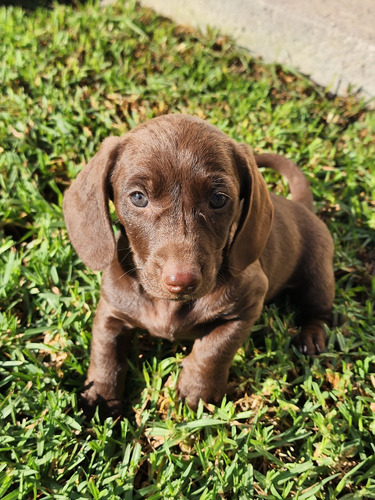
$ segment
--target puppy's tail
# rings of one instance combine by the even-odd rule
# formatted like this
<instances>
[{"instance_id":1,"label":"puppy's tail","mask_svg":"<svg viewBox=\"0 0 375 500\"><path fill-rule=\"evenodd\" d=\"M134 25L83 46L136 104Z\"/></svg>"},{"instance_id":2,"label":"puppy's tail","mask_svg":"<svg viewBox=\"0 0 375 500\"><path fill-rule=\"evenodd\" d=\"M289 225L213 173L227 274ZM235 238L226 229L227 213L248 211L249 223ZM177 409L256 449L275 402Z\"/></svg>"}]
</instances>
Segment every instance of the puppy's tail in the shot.
<instances>
[{"instance_id":1,"label":"puppy's tail","mask_svg":"<svg viewBox=\"0 0 375 500\"><path fill-rule=\"evenodd\" d=\"M253 155L258 166L259 167L267 167L279 172L281 174L286 178L289 184L293 202L294 201L300 203L313 212L314 211L313 204L313 195L309 184L306 178L302 172L294 162L280 155L268 153L265 154Z\"/></svg>"}]
</instances>

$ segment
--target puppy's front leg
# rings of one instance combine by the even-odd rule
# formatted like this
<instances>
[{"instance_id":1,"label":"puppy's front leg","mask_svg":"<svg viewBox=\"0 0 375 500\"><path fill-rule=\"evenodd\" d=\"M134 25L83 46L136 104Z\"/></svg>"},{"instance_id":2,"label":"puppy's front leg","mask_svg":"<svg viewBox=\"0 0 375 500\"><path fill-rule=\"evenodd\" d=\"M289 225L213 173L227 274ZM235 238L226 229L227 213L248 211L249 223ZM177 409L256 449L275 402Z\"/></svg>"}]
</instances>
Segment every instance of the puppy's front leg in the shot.
<instances>
[{"instance_id":1,"label":"puppy's front leg","mask_svg":"<svg viewBox=\"0 0 375 500\"><path fill-rule=\"evenodd\" d=\"M205 402L219 403L226 392L229 370L231 364L234 356L243 343L245 339L250 333L251 326L248 322L238 321L228 321L212 330L209 334L196 340L193 346L192 352L186 357L182 364L183 368L178 381L178 391L181 398L186 400L189 406L195 411L201 398Z\"/></svg>"},{"instance_id":2,"label":"puppy's front leg","mask_svg":"<svg viewBox=\"0 0 375 500\"><path fill-rule=\"evenodd\" d=\"M178 382L178 391L181 398L186 400L188 404L194 411L197 407L200 399L206 402L219 403L226 392L230 366L235 354L251 331L252 327L261 314L268 287L268 280L261 267L258 260L248 268L241 284L235 282L237 287L236 291L238 298L237 305L238 309L236 317L229 319L223 318L222 322L217 324L209 333L197 339L194 343L192 351L183 362L183 367Z\"/></svg>"},{"instance_id":3,"label":"puppy's front leg","mask_svg":"<svg viewBox=\"0 0 375 500\"><path fill-rule=\"evenodd\" d=\"M116 417L122 414L122 399L127 368L127 360L133 334L133 331L125 328L122 321L112 315L104 299L100 298L94 322L91 349L90 364L84 389L81 398L81 405L87 417L91 417L95 411L96 406L99 406L99 414L102 419L108 416Z\"/></svg>"}]
</instances>

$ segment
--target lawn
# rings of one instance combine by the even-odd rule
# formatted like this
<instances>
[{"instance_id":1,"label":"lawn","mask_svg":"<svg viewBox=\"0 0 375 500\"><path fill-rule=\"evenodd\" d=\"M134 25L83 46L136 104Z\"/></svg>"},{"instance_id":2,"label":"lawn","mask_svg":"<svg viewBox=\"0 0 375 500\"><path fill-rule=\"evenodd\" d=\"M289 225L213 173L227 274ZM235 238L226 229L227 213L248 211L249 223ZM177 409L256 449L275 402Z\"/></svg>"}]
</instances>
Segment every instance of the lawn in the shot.
<instances>
[{"instance_id":1,"label":"lawn","mask_svg":"<svg viewBox=\"0 0 375 500\"><path fill-rule=\"evenodd\" d=\"M0 498L5 499L243 499L375 499L375 338L374 334L375 260L375 115L359 97L334 97L289 68L262 64L214 30L204 35L159 17L131 1L101 9L97 3L62 5L43 3L31 12L20 7L0 7L0 305ZM327 329L328 345L326 353L308 360L294 349L291 340L296 331L293 309L285 297L266 307L250 338L237 353L230 374L231 391L219 407L201 405L195 414L177 399L175 388L182 360L190 346L174 345L140 334L133 347L125 396L127 412L121 421L85 421L76 401L89 363L90 331L99 294L100 274L88 271L72 249L64 225L61 207L63 192L108 135L121 135L148 118L171 112L189 113L206 119L235 139L249 143L257 152L274 151L295 159L311 182L318 214L327 223L335 241L336 296L333 326ZM273 173L264 173L270 188L287 196L287 185Z\"/></svg>"}]
</instances>

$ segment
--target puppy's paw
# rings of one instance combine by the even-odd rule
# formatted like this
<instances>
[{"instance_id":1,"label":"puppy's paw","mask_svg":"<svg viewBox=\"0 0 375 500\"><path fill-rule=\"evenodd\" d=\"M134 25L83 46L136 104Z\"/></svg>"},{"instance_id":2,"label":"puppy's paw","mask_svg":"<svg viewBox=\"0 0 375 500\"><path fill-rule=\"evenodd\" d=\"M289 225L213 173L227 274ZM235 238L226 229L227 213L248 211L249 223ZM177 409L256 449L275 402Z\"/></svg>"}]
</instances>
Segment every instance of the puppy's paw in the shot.
<instances>
[{"instance_id":1,"label":"puppy's paw","mask_svg":"<svg viewBox=\"0 0 375 500\"><path fill-rule=\"evenodd\" d=\"M122 416L122 401L119 399L108 397L104 386L93 381L87 381L81 394L78 399L79 405L87 419L91 419L95 413L96 407L99 407L99 417L102 422L108 417L117 418Z\"/></svg>"},{"instance_id":2,"label":"puppy's paw","mask_svg":"<svg viewBox=\"0 0 375 500\"><path fill-rule=\"evenodd\" d=\"M326 346L325 339L325 334L322 326L319 322L319 324L310 324L303 326L299 334L295 337L294 342L295 345L301 353L310 356L316 355L324 352Z\"/></svg>"},{"instance_id":3,"label":"puppy's paw","mask_svg":"<svg viewBox=\"0 0 375 500\"><path fill-rule=\"evenodd\" d=\"M226 380L214 379L200 376L198 371L193 371L183 368L179 378L177 386L179 397L186 401L190 408L195 411L201 398L205 403L214 403L218 405L226 392L227 385Z\"/></svg>"}]
</instances>

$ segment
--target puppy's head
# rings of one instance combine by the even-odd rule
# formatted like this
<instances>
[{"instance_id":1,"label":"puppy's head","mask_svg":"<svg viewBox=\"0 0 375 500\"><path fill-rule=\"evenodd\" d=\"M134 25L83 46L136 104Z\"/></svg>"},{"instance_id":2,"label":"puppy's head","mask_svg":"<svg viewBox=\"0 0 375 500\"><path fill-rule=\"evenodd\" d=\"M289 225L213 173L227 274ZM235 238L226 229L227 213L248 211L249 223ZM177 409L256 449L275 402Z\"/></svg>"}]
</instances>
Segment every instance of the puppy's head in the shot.
<instances>
[{"instance_id":1,"label":"puppy's head","mask_svg":"<svg viewBox=\"0 0 375 500\"><path fill-rule=\"evenodd\" d=\"M169 115L154 119L136 128L121 138L108 138L102 145L96 156L87 164L64 196L64 214L70 238L80 257L91 269L98 270L106 268L115 256L115 242L110 223L107 200L111 192L118 218L124 229L141 284L150 296L170 300L191 300L201 297L210 291L218 280L220 271L225 265L233 275L240 274L246 267L258 258L268 238L272 217L272 207L266 186L256 166L250 148L236 143L216 128L201 120L184 115Z\"/></svg>"}]
</instances>

